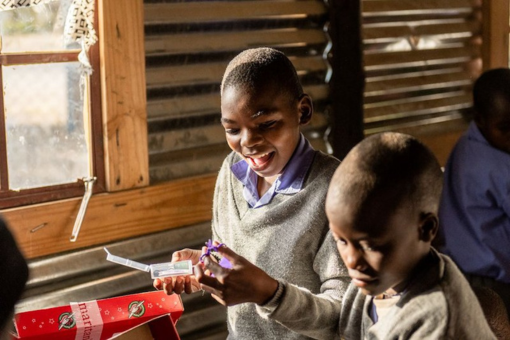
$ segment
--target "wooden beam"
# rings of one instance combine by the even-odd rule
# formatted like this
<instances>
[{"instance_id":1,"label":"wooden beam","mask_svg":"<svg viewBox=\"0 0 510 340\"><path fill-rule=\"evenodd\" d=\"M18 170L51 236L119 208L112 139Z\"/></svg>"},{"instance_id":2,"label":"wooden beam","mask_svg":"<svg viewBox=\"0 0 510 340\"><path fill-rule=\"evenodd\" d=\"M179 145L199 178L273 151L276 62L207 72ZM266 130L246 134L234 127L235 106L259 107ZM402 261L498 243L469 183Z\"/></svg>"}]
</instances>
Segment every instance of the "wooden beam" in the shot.
<instances>
[{"instance_id":1,"label":"wooden beam","mask_svg":"<svg viewBox=\"0 0 510 340\"><path fill-rule=\"evenodd\" d=\"M164 230L212 220L212 201L216 174L198 177L175 181L159 185L113 193L96 195L91 197L77 241L73 243L69 241L82 198L69 199L56 202L4 210L1 213L7 221L22 251L28 259L109 242Z\"/></svg>"},{"instance_id":2,"label":"wooden beam","mask_svg":"<svg viewBox=\"0 0 510 340\"><path fill-rule=\"evenodd\" d=\"M472 82L470 75L463 71L459 72L454 72L443 74L434 74L430 75L418 73L416 77L405 77L393 79L377 81L367 82L365 90L365 98L376 96L385 95L393 93L404 93L412 91L431 89L436 89L452 87L469 86Z\"/></svg>"},{"instance_id":3,"label":"wooden beam","mask_svg":"<svg viewBox=\"0 0 510 340\"><path fill-rule=\"evenodd\" d=\"M412 122L385 126L383 127L365 130L367 136L372 134L390 131L403 133L411 135L417 138L430 148L438 160L441 166L445 166L446 162L451 151L457 141L460 137L467 129L469 123L465 121L464 117L460 114L453 114L450 116L445 116L420 120Z\"/></svg>"},{"instance_id":4,"label":"wooden beam","mask_svg":"<svg viewBox=\"0 0 510 340\"><path fill-rule=\"evenodd\" d=\"M510 11L509 4L510 0L488 0L482 2L483 21L482 28L482 36L483 42L482 47L483 69L486 70L501 67L509 67L509 17Z\"/></svg>"},{"instance_id":5,"label":"wooden beam","mask_svg":"<svg viewBox=\"0 0 510 340\"><path fill-rule=\"evenodd\" d=\"M100 29L100 57L103 121L103 136L105 152L106 182L106 191L116 191L147 186L149 181L147 138L147 110L144 44L144 12L142 0L123 1L121 7L117 1L99 0L98 6Z\"/></svg>"},{"instance_id":6,"label":"wooden beam","mask_svg":"<svg viewBox=\"0 0 510 340\"><path fill-rule=\"evenodd\" d=\"M67 51L65 52L53 52L31 53L27 53L17 54L13 53L7 54L0 54L0 64L4 66L8 66L38 63L38 64L49 63L77 61L78 57L79 51Z\"/></svg>"},{"instance_id":7,"label":"wooden beam","mask_svg":"<svg viewBox=\"0 0 510 340\"><path fill-rule=\"evenodd\" d=\"M201 32L161 35L155 35L147 36L146 41L146 52L147 56L154 56L172 54L184 54L201 53L222 52L245 49L263 45L276 48L295 46L314 45L323 44L327 41L324 33L316 29L305 29L282 28L280 29L267 29L244 31L227 31L211 32L205 33Z\"/></svg>"},{"instance_id":8,"label":"wooden beam","mask_svg":"<svg viewBox=\"0 0 510 340\"><path fill-rule=\"evenodd\" d=\"M375 52L365 53L364 58L364 63L367 71L371 71L380 69L395 68L418 66L449 64L465 62L479 57L480 53L480 47L475 45L476 46L471 46L456 48L422 50L391 52Z\"/></svg>"},{"instance_id":9,"label":"wooden beam","mask_svg":"<svg viewBox=\"0 0 510 340\"><path fill-rule=\"evenodd\" d=\"M301 18L307 16L317 16L325 14L326 10L325 5L319 1L302 0L300 1L269 1L261 5L260 1L235 1L223 2L219 1L183 2L146 3L145 7L147 24L157 24L209 22L251 20L259 18L282 18L294 17Z\"/></svg>"},{"instance_id":10,"label":"wooden beam","mask_svg":"<svg viewBox=\"0 0 510 340\"><path fill-rule=\"evenodd\" d=\"M472 0L422 0L418 1L414 0L363 0L363 10L364 14L381 13L387 12L388 13L392 13L400 11L408 11L421 12L434 10L435 11L443 10L460 9L460 8L471 9L472 5Z\"/></svg>"},{"instance_id":11,"label":"wooden beam","mask_svg":"<svg viewBox=\"0 0 510 340\"><path fill-rule=\"evenodd\" d=\"M396 119L405 117L429 114L434 114L440 112L446 112L468 108L472 106L471 96L464 92L458 91L444 94L438 94L412 97L395 100L384 101L365 105L365 115L364 119L365 123L369 123L392 119Z\"/></svg>"},{"instance_id":12,"label":"wooden beam","mask_svg":"<svg viewBox=\"0 0 510 340\"><path fill-rule=\"evenodd\" d=\"M364 41L377 42L396 41L408 36L413 36L419 38L423 36L433 35L437 36L435 38L441 37L454 38L466 38L478 34L481 28L481 23L478 21L450 22L444 23L438 20L437 22L431 23L424 21L412 26L405 22L399 22L392 25L383 26L373 25L372 26L366 25L363 31L363 37Z\"/></svg>"}]
</instances>

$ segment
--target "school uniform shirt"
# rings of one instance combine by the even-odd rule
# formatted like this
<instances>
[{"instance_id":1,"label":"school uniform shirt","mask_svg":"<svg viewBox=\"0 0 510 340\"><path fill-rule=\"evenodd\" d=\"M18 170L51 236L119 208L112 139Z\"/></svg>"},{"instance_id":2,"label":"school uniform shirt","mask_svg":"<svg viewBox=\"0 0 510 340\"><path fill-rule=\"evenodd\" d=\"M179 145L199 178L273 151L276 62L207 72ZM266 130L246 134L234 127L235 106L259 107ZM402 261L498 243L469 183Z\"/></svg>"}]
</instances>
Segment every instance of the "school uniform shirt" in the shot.
<instances>
[{"instance_id":1,"label":"school uniform shirt","mask_svg":"<svg viewBox=\"0 0 510 340\"><path fill-rule=\"evenodd\" d=\"M311 155L312 160L308 168L303 170L301 163L305 157L293 157L281 177L281 184L275 187L274 194L265 204L249 204L246 199L243 181L239 180L230 168L241 161L241 157L234 152L227 156L219 173L214 194L212 229L213 238L223 243L274 278L295 286L303 303L300 307L316 315L311 325L320 331L296 333L273 320L264 317L258 312L255 303L246 303L233 306L227 308L228 339L308 339L324 332L335 333L337 326L321 314L333 316L339 314L342 297L350 280L346 269L336 249L335 243L330 233L325 212L325 199L330 180L339 163L338 159L309 148L308 143L302 144L304 137L294 155ZM302 187L294 193L278 191L294 188L294 184L302 180ZM291 168L296 174L289 178L285 175Z\"/></svg>"},{"instance_id":2,"label":"school uniform shirt","mask_svg":"<svg viewBox=\"0 0 510 340\"><path fill-rule=\"evenodd\" d=\"M236 178L244 185L243 194L244 198L252 208L258 208L271 202L272 198L277 194L291 195L300 191L303 185L305 177L312 162L315 154L315 150L311 146L307 139L301 134L297 147L283 172L275 181L267 192L261 197L259 197L257 183L258 175L252 170L244 159L239 161L231 166L231 170Z\"/></svg>"},{"instance_id":3,"label":"school uniform shirt","mask_svg":"<svg viewBox=\"0 0 510 340\"><path fill-rule=\"evenodd\" d=\"M373 297L365 295L352 282L343 298L341 312L336 316L337 332L336 336L332 336L326 332L319 333L317 339L346 339L351 340L364 339L368 340L399 339L413 340L434 339L492 340L496 339L487 322L477 299L463 275L452 260L432 249L425 262L420 265L410 282L396 303L385 311L383 319L374 323L371 313ZM307 310L301 307L302 300L300 296L299 288L286 284L279 304L275 307L259 307L260 311L270 318L296 331L309 331L313 325L307 321L316 317ZM320 317L330 320L330 316L319 312Z\"/></svg>"},{"instance_id":4,"label":"school uniform shirt","mask_svg":"<svg viewBox=\"0 0 510 340\"><path fill-rule=\"evenodd\" d=\"M444 246L438 246L440 251L449 255L465 273L487 277L510 284L510 155L491 146L483 136L473 121L468 130L460 139L454 148L445 167L443 192L439 212L440 227L439 232L439 239L444 242Z\"/></svg>"}]
</instances>

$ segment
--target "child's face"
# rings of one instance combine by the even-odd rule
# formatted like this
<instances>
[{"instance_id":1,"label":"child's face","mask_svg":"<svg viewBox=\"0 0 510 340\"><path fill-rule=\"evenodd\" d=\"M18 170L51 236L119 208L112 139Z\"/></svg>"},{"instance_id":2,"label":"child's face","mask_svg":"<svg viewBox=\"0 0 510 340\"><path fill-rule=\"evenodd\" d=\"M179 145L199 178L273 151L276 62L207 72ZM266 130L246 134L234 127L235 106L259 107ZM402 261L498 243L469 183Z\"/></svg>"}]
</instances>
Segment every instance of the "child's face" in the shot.
<instances>
[{"instance_id":1,"label":"child's face","mask_svg":"<svg viewBox=\"0 0 510 340\"><path fill-rule=\"evenodd\" d=\"M378 295L391 288L398 292L405 288L412 271L420 260L429 250L430 244L420 240L420 218L410 209L397 209L397 211L391 211L391 204L383 204L382 198L360 213L359 209L348 202L333 205L326 203L326 211L330 224L330 228L337 245L338 250L347 268L354 284L360 288L365 295Z\"/></svg>"},{"instance_id":2,"label":"child's face","mask_svg":"<svg viewBox=\"0 0 510 340\"><path fill-rule=\"evenodd\" d=\"M311 112L312 108L310 98L305 95L300 99L291 102L288 95L280 93L270 85L263 89L255 91L247 91L243 88L229 87L224 90L221 101L222 124L225 129L227 142L231 149L243 157L250 167L254 171L261 177L270 178L278 176L290 159L296 147L300 137L300 131L299 126L305 122L301 119L303 112Z\"/></svg>"},{"instance_id":3,"label":"child's face","mask_svg":"<svg viewBox=\"0 0 510 340\"><path fill-rule=\"evenodd\" d=\"M510 153L510 114L507 113L503 114L497 114L486 119L482 120L476 120L477 124L480 130L489 143L496 148L505 152Z\"/></svg>"}]
</instances>

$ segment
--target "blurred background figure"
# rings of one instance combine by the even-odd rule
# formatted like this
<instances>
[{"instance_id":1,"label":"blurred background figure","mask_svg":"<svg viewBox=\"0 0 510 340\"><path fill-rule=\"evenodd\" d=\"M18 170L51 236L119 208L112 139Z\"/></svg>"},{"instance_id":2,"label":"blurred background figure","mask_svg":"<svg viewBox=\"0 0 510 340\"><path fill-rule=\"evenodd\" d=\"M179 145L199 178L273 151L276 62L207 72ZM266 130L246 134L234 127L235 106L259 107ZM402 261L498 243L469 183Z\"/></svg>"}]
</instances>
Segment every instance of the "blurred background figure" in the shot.
<instances>
[{"instance_id":1,"label":"blurred background figure","mask_svg":"<svg viewBox=\"0 0 510 340\"><path fill-rule=\"evenodd\" d=\"M0 216L0 339L8 339L7 335L9 327L8 321L13 314L15 304L21 295L28 279L28 267L25 259L17 246L16 242L9 230L6 223Z\"/></svg>"},{"instance_id":2,"label":"blurred background figure","mask_svg":"<svg viewBox=\"0 0 510 340\"><path fill-rule=\"evenodd\" d=\"M440 226L437 245L439 250L450 256L465 274L472 286L488 287L501 296L508 312L510 313L510 251L508 247L510 243L510 179L508 175L510 171L510 68L498 68L486 71L475 81L473 89L474 119L467 131L456 144L446 164L442 199L439 212Z\"/></svg>"}]
</instances>

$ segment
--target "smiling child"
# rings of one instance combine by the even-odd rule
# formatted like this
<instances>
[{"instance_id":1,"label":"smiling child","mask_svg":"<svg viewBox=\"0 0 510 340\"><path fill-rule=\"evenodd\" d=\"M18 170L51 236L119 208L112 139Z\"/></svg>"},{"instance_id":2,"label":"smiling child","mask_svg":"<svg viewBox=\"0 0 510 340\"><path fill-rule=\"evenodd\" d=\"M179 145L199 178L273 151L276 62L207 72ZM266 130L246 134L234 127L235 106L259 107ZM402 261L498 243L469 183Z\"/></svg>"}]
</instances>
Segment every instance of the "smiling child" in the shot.
<instances>
[{"instance_id":1,"label":"smiling child","mask_svg":"<svg viewBox=\"0 0 510 340\"><path fill-rule=\"evenodd\" d=\"M275 305L257 307L261 314L286 326L295 331L310 334L318 325L313 321L319 316L335 325L337 333L333 336L325 333L316 333L320 339L495 339L486 321L477 299L466 280L451 259L430 247L438 227L437 213L442 184L442 173L435 157L425 146L411 136L395 133L386 133L368 137L351 150L335 172L327 194L326 209L331 231L339 252L347 268L352 281L343 298L341 311L333 319L327 310L319 311L307 307L301 297L301 288L288 284ZM219 252L233 264L233 269L225 269L210 261L206 262L205 268L211 270L215 278L206 275L198 268L198 280L206 285L204 289L215 293L223 278L228 277L233 281L238 266L247 266L246 260L224 246L219 248ZM243 289L239 285L231 288Z\"/></svg>"},{"instance_id":2,"label":"smiling child","mask_svg":"<svg viewBox=\"0 0 510 340\"><path fill-rule=\"evenodd\" d=\"M227 142L233 152L226 158L218 175L214 196L212 230L213 238L228 245L232 249L250 261L236 262L231 275L217 275L214 279L214 298L228 307L228 321L229 339L306 339L336 332L336 325L318 313L324 312L333 318L340 312L340 301L348 283L347 271L335 248L334 240L330 235L324 209L328 184L340 161L314 149L300 132L300 127L309 123L313 113L312 100L303 90L291 61L282 52L269 48L258 48L244 51L232 60L226 69L221 86L221 122L225 130ZM286 286L299 285L303 310L315 312L314 330L299 334L258 313L257 306L272 306L278 301ZM169 293L190 293L200 286L194 277L156 280L154 286ZM189 259L198 264L201 251L186 249L173 254L173 261Z\"/></svg>"}]
</instances>

